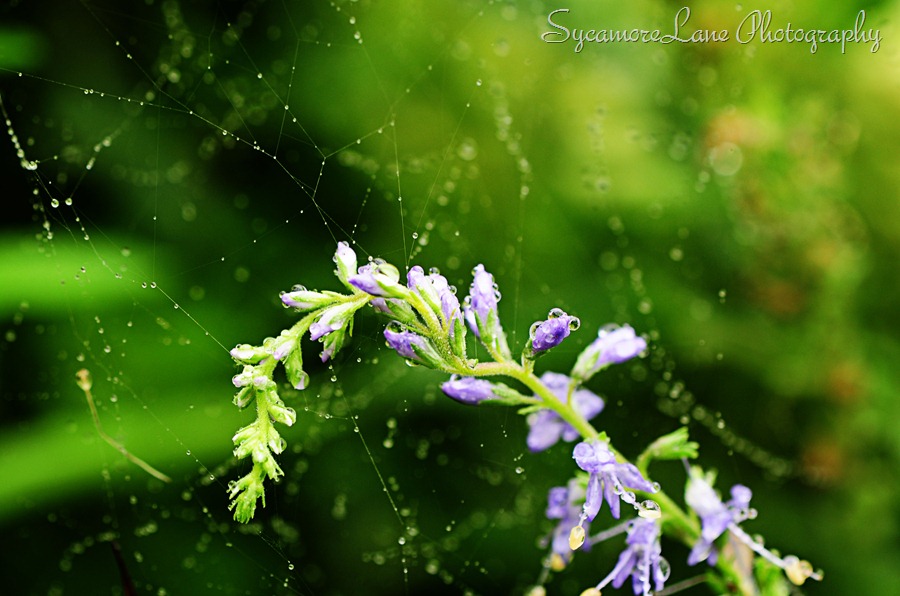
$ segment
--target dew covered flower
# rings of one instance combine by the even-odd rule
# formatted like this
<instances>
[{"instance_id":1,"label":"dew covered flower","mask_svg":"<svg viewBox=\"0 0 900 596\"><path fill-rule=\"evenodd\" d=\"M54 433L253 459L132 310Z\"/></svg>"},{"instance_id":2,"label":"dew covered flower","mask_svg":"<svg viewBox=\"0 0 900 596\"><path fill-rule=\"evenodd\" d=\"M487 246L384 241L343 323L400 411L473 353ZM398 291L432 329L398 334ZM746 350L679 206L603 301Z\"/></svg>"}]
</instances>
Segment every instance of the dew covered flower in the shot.
<instances>
[{"instance_id":1,"label":"dew covered flower","mask_svg":"<svg viewBox=\"0 0 900 596\"><path fill-rule=\"evenodd\" d=\"M339 330L346 326L351 320L358 306L348 302L323 309L321 313L313 324L309 327L310 339L314 341L326 335Z\"/></svg>"},{"instance_id":2,"label":"dew covered flower","mask_svg":"<svg viewBox=\"0 0 900 596\"><path fill-rule=\"evenodd\" d=\"M461 317L459 301L455 294L455 289L449 285L445 277L441 275L434 268L427 276L421 266L413 266L407 276L409 289L417 293L440 318L443 325L453 334L453 322Z\"/></svg>"},{"instance_id":3,"label":"dew covered flower","mask_svg":"<svg viewBox=\"0 0 900 596\"><path fill-rule=\"evenodd\" d=\"M257 346L253 346L249 344L240 344L233 348L230 352L231 357L238 362L246 364L256 364L269 356L269 353L265 351L262 347Z\"/></svg>"},{"instance_id":4,"label":"dew covered flower","mask_svg":"<svg viewBox=\"0 0 900 596\"><path fill-rule=\"evenodd\" d=\"M551 535L551 544L550 568L558 571L562 569L570 562L573 552L570 541L570 535L574 527L581 526L583 532L588 533L590 522L580 518L585 492L583 487L577 479L572 478L567 485L551 488L548 494L548 504L545 514L549 520L559 520ZM589 550L591 545L590 540L583 545L583 550Z\"/></svg>"},{"instance_id":5,"label":"dew covered flower","mask_svg":"<svg viewBox=\"0 0 900 596\"><path fill-rule=\"evenodd\" d=\"M744 485L734 485L731 489L732 498L724 504L712 486L715 479L715 473L703 474L699 468L695 467L691 469L685 492L685 502L700 516L701 526L700 537L692 549L688 559L688 565L694 565L707 559L711 566L716 563L718 553L714 543L732 524L736 524L755 516L755 512L748 506L753 492Z\"/></svg>"},{"instance_id":6,"label":"dew covered flower","mask_svg":"<svg viewBox=\"0 0 900 596\"><path fill-rule=\"evenodd\" d=\"M421 336L404 328L395 322L391 322L385 329L384 334L387 344L401 356L411 361L425 364L432 368L439 368L441 359L429 341Z\"/></svg>"},{"instance_id":7,"label":"dew covered flower","mask_svg":"<svg viewBox=\"0 0 900 596\"><path fill-rule=\"evenodd\" d=\"M352 290L355 287L351 285L349 280L357 271L357 258L356 254L346 241L338 243L336 252L333 259L337 267L335 273L339 280L347 287Z\"/></svg>"},{"instance_id":8,"label":"dew covered flower","mask_svg":"<svg viewBox=\"0 0 900 596\"><path fill-rule=\"evenodd\" d=\"M561 438L568 443L581 437L579 432L563 419L554 410L545 409L530 415L528 421L530 428L526 443L532 452L544 451L557 443ZM576 389L571 396L571 406L586 420L590 420L600 413L604 406L603 399L587 389ZM569 392L572 381L568 376L558 373L548 371L542 375L541 381L560 402L565 403L569 400Z\"/></svg>"},{"instance_id":9,"label":"dew covered flower","mask_svg":"<svg viewBox=\"0 0 900 596\"><path fill-rule=\"evenodd\" d=\"M570 316L561 309L555 308L550 312L547 320L535 323L532 327L530 335L531 341L531 348L534 353L543 352L560 344L572 331L577 330L580 325L580 320L576 317Z\"/></svg>"},{"instance_id":10,"label":"dew covered flower","mask_svg":"<svg viewBox=\"0 0 900 596\"><path fill-rule=\"evenodd\" d=\"M307 290L304 286L297 285L289 292L281 292L280 297L281 301L285 307L293 308L301 312L312 310L326 306L334 301L339 295L332 292L320 292Z\"/></svg>"},{"instance_id":11,"label":"dew covered flower","mask_svg":"<svg viewBox=\"0 0 900 596\"><path fill-rule=\"evenodd\" d=\"M613 518L620 519L620 499L633 506L637 498L629 489L635 489L653 493L659 490L659 486L644 479L637 467L629 463L619 463L610 449L608 443L596 440L591 442L585 441L577 444L573 451L573 457L580 468L589 473L589 477L583 513L588 520L593 520L599 511L604 499L608 502Z\"/></svg>"},{"instance_id":12,"label":"dew covered flower","mask_svg":"<svg viewBox=\"0 0 900 596\"><path fill-rule=\"evenodd\" d=\"M475 405L485 400L492 399L497 397L494 392L495 385L489 381L472 377L461 377L454 375L451 379L441 385L442 391L448 396L462 403L470 405Z\"/></svg>"},{"instance_id":13,"label":"dew covered flower","mask_svg":"<svg viewBox=\"0 0 900 596\"><path fill-rule=\"evenodd\" d=\"M598 337L579 355L572 372L572 376L583 381L588 379L608 365L622 363L638 355L647 348L646 340L636 334L634 329L628 325L620 327L613 325L608 325L601 328L598 333Z\"/></svg>"},{"instance_id":14,"label":"dew covered flower","mask_svg":"<svg viewBox=\"0 0 900 596\"><path fill-rule=\"evenodd\" d=\"M790 581L796 585L801 585L809 578L821 580L823 576L821 571L815 571L810 563L793 555L782 557L767 549L759 542L746 533L739 525L744 520L756 518L756 511L748 506L753 493L744 485L734 485L730 492L732 497L728 502L723 502L712 486L716 475L712 472L704 473L697 467L692 467L689 471L689 476L685 494L686 503L697 513L701 521L701 531L700 536L689 554L688 564L694 565L705 560L712 566L716 563L718 555L714 542L727 530L736 539L743 543L757 554L783 570Z\"/></svg>"},{"instance_id":15,"label":"dew covered flower","mask_svg":"<svg viewBox=\"0 0 900 596\"><path fill-rule=\"evenodd\" d=\"M470 288L470 293L464 301L464 315L467 323L472 331L488 349L507 358L510 356L505 334L500 323L498 312L498 303L500 299L500 295L492 275L480 264L473 269L473 281Z\"/></svg>"},{"instance_id":16,"label":"dew covered flower","mask_svg":"<svg viewBox=\"0 0 900 596\"><path fill-rule=\"evenodd\" d=\"M359 268L357 274L350 276L348 281L354 287L373 296L386 297L403 297L405 293L405 288L399 284L399 272L396 267L379 259L376 259Z\"/></svg>"},{"instance_id":17,"label":"dew covered flower","mask_svg":"<svg viewBox=\"0 0 900 596\"><path fill-rule=\"evenodd\" d=\"M322 340L323 348L320 354L320 359L323 363L326 362L336 354L343 346L346 342L347 334L343 333L332 333L325 336Z\"/></svg>"},{"instance_id":18,"label":"dew covered flower","mask_svg":"<svg viewBox=\"0 0 900 596\"><path fill-rule=\"evenodd\" d=\"M376 312L386 315L401 322L413 324L417 319L416 313L407 302L399 299L391 298L378 297L370 299L369 303Z\"/></svg>"},{"instance_id":19,"label":"dew covered flower","mask_svg":"<svg viewBox=\"0 0 900 596\"><path fill-rule=\"evenodd\" d=\"M595 588L597 595L602 588L611 583L616 588L620 588L631 575L633 592L637 596L649 596L653 590L662 591L670 573L670 564L661 556L660 531L658 520L638 518L629 522L627 530L626 548L620 555L615 567Z\"/></svg>"}]
</instances>

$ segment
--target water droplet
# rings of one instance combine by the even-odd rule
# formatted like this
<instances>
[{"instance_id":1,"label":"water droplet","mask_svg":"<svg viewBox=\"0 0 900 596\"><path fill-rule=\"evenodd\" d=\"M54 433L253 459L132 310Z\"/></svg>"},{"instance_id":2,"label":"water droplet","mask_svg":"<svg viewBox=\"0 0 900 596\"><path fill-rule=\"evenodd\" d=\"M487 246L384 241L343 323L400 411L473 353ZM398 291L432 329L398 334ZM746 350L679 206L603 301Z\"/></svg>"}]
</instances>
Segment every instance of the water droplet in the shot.
<instances>
[{"instance_id":1,"label":"water droplet","mask_svg":"<svg viewBox=\"0 0 900 596\"><path fill-rule=\"evenodd\" d=\"M465 161L472 161L478 156L478 149L476 141L471 138L464 138L461 142L457 149L457 154L459 158Z\"/></svg>"},{"instance_id":2,"label":"water droplet","mask_svg":"<svg viewBox=\"0 0 900 596\"><path fill-rule=\"evenodd\" d=\"M638 511L639 516L645 519L659 519L661 516L660 506L654 500L645 500L640 505Z\"/></svg>"},{"instance_id":3,"label":"water droplet","mask_svg":"<svg viewBox=\"0 0 900 596\"><path fill-rule=\"evenodd\" d=\"M576 550L584 544L585 540L585 530L581 525L577 525L572 528L570 532L569 539L569 546L572 551Z\"/></svg>"},{"instance_id":4,"label":"water droplet","mask_svg":"<svg viewBox=\"0 0 900 596\"><path fill-rule=\"evenodd\" d=\"M51 207L56 208L58 208L59 204L59 201L55 198L54 197L51 201Z\"/></svg>"}]
</instances>

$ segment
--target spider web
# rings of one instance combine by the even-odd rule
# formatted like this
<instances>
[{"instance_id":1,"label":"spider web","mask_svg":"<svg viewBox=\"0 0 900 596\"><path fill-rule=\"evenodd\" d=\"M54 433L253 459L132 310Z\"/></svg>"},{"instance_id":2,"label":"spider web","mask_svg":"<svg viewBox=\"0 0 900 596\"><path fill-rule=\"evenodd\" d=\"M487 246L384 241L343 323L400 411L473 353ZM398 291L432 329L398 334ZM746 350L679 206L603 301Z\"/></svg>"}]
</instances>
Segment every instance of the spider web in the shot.
<instances>
[{"instance_id":1,"label":"spider web","mask_svg":"<svg viewBox=\"0 0 900 596\"><path fill-rule=\"evenodd\" d=\"M501 313L513 343L553 306L578 314L588 330L610 321L630 322L655 343L649 358L604 376L610 432L622 450L632 453L679 421L691 425L725 475L775 480L823 480L790 456L797 447L759 422L732 427L721 400L694 392L697 371L721 371L736 348L715 325L731 299L732 271L706 253L711 224L695 218L694 197L729 196L731 179L742 168L741 139L719 138L694 120L699 100L672 83L671 52L640 48L629 54L565 55L540 42L547 10L508 3L443 3L426 9L415 3L188 3L169 0L130 5L111 2L52 3L52 7L8 6L4 16L22 26L21 62L3 67L2 106L12 150L3 153L11 217L4 221L4 304L9 314L3 347L4 474L3 521L21 548L2 562L11 593L205 593L504 593L524 590L541 577L546 490L567 480L573 467L565 447L535 457L526 453L524 422L511 411L462 408L439 395L440 375L406 366L386 347L375 317L360 320L351 345L334 363L320 365L306 346L311 388L284 396L299 413L280 463L287 474L249 526L236 525L227 509L226 485L245 469L230 457L230 437L249 417L231 405L229 348L274 334L293 322L277 295L294 285L336 290L331 259L337 241L349 241L362 257L379 256L401 266L435 266L464 292L472 266L483 262L501 283ZM599 545L589 560L552 579L551 592L579 592L607 573L618 553L616 545ZM74 376L89 369L99 423L110 438L173 480L170 484L148 474L104 441ZM591 332L541 361L547 369L566 370ZM846 150L855 143L859 123L845 114L836 121ZM687 332L672 311L681 308L701 331ZM686 69L701 80L712 75L686 57ZM735 223L737 239L724 244L736 252L748 230ZM681 350L689 365L681 372L670 350ZM759 382L771 388L790 385L780 378ZM761 525L773 543L786 535ZM628 161L637 159L647 168L636 174Z\"/></svg>"}]
</instances>

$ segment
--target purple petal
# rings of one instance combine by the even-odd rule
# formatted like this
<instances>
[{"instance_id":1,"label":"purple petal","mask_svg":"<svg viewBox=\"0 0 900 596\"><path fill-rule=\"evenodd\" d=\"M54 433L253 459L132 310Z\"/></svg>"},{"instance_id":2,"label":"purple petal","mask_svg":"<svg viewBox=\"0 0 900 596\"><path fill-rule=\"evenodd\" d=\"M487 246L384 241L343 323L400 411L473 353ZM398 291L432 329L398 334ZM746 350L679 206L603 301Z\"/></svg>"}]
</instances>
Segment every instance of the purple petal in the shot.
<instances>
[{"instance_id":1,"label":"purple petal","mask_svg":"<svg viewBox=\"0 0 900 596\"><path fill-rule=\"evenodd\" d=\"M560 318L549 319L541 323L535 331L532 343L532 349L536 352L544 351L557 346L570 334L571 330L569 324L570 316L558 317Z\"/></svg>"},{"instance_id":2,"label":"purple petal","mask_svg":"<svg viewBox=\"0 0 900 596\"><path fill-rule=\"evenodd\" d=\"M550 489L548 496L548 505L545 514L548 519L562 519L566 517L568 512L568 491L566 487L555 487Z\"/></svg>"},{"instance_id":3,"label":"purple petal","mask_svg":"<svg viewBox=\"0 0 900 596\"><path fill-rule=\"evenodd\" d=\"M632 549L627 549L621 553L614 571L614 576L612 582L613 587L618 588L622 586L625 581L631 574L637 560L636 552ZM635 595L640 595L643 591L635 590Z\"/></svg>"},{"instance_id":4,"label":"purple petal","mask_svg":"<svg viewBox=\"0 0 900 596\"><path fill-rule=\"evenodd\" d=\"M409 331L404 330L400 331L392 330L390 327L385 329L384 334L388 344L392 348L400 355L405 358L415 360L419 359L412 348L413 343L418 344L421 342L421 337Z\"/></svg>"},{"instance_id":5,"label":"purple petal","mask_svg":"<svg viewBox=\"0 0 900 596\"><path fill-rule=\"evenodd\" d=\"M592 474L597 474L601 472L605 464L614 463L614 459L606 444L598 442L589 442L585 441L576 445L573 451L573 457L580 468Z\"/></svg>"},{"instance_id":6,"label":"purple petal","mask_svg":"<svg viewBox=\"0 0 900 596\"><path fill-rule=\"evenodd\" d=\"M620 502L619 495L616 494L615 483L609 481L609 478L605 478L603 483L604 487L604 495L605 499L610 506L611 514L613 518L618 519L620 518Z\"/></svg>"},{"instance_id":7,"label":"purple petal","mask_svg":"<svg viewBox=\"0 0 900 596\"><path fill-rule=\"evenodd\" d=\"M349 278L349 283L362 291L375 296L384 296L386 295L373 275L374 271L374 266L370 264L360 268L358 274Z\"/></svg>"},{"instance_id":8,"label":"purple petal","mask_svg":"<svg viewBox=\"0 0 900 596\"><path fill-rule=\"evenodd\" d=\"M339 242L333 259L338 267L337 273L340 280L345 282L354 274L357 269L357 257L355 252L349 246L348 242Z\"/></svg>"},{"instance_id":9,"label":"purple petal","mask_svg":"<svg viewBox=\"0 0 900 596\"><path fill-rule=\"evenodd\" d=\"M589 420L593 418L603 410L604 404L603 399L587 389L579 389L574 392L572 400L575 408L585 419Z\"/></svg>"},{"instance_id":10,"label":"purple petal","mask_svg":"<svg viewBox=\"0 0 900 596\"><path fill-rule=\"evenodd\" d=\"M637 336L633 328L628 325L604 333L602 329L595 343L599 343L600 352L595 369L607 364L615 364L624 362L636 356L647 348L646 340L641 337Z\"/></svg>"},{"instance_id":11,"label":"purple petal","mask_svg":"<svg viewBox=\"0 0 900 596\"><path fill-rule=\"evenodd\" d=\"M340 328L341 325L336 323L324 322L320 320L313 323L309 329L310 335L310 339L314 341Z\"/></svg>"},{"instance_id":12,"label":"purple petal","mask_svg":"<svg viewBox=\"0 0 900 596\"><path fill-rule=\"evenodd\" d=\"M539 452L547 449L553 445L558 441L563 430L563 423L554 412L545 410L534 414L530 421L530 430L526 441L529 448L532 452Z\"/></svg>"},{"instance_id":13,"label":"purple petal","mask_svg":"<svg viewBox=\"0 0 900 596\"><path fill-rule=\"evenodd\" d=\"M588 482L584 507L584 513L589 521L593 521L602 506L603 499L601 483L599 475L591 475Z\"/></svg>"},{"instance_id":14,"label":"purple petal","mask_svg":"<svg viewBox=\"0 0 900 596\"><path fill-rule=\"evenodd\" d=\"M465 377L461 378L454 378L442 384L441 388L444 393L450 397L465 404L474 405L482 401L496 397L493 391L493 384L487 380L470 377Z\"/></svg>"},{"instance_id":15,"label":"purple petal","mask_svg":"<svg viewBox=\"0 0 900 596\"><path fill-rule=\"evenodd\" d=\"M616 464L616 473L621 483L625 486L630 488L652 493L659 491L657 486L645 479L641 474L637 467L630 463Z\"/></svg>"},{"instance_id":16,"label":"purple petal","mask_svg":"<svg viewBox=\"0 0 900 596\"><path fill-rule=\"evenodd\" d=\"M471 286L470 294L472 301L472 307L477 315L483 320L486 320L490 312L497 309L498 301L497 291L494 286L494 280L492 275L485 270L483 264L478 264L473 271L473 282Z\"/></svg>"},{"instance_id":17,"label":"purple petal","mask_svg":"<svg viewBox=\"0 0 900 596\"><path fill-rule=\"evenodd\" d=\"M408 288L414 290L421 286L425 279L424 269L420 266L416 265L409 269L407 276L407 284Z\"/></svg>"}]
</instances>

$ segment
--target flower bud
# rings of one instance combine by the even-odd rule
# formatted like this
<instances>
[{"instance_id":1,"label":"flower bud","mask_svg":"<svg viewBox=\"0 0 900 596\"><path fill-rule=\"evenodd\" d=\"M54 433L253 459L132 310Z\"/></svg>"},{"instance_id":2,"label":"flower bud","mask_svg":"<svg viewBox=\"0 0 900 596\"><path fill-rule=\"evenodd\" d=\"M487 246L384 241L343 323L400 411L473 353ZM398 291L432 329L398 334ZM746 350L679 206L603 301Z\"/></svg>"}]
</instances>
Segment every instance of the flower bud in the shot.
<instances>
[{"instance_id":1,"label":"flower bud","mask_svg":"<svg viewBox=\"0 0 900 596\"><path fill-rule=\"evenodd\" d=\"M534 354L539 353L557 346L573 331L578 329L581 321L576 317L570 316L560 309L556 308L550 312L547 320L535 323L532 327L530 335L531 339L531 349Z\"/></svg>"},{"instance_id":2,"label":"flower bud","mask_svg":"<svg viewBox=\"0 0 900 596\"><path fill-rule=\"evenodd\" d=\"M470 289L470 293L464 301L464 314L466 321L473 332L489 350L509 359L510 355L505 334L501 326L497 309L500 296L492 275L484 269L484 265L480 264L473 269L473 282Z\"/></svg>"},{"instance_id":3,"label":"flower bud","mask_svg":"<svg viewBox=\"0 0 900 596\"><path fill-rule=\"evenodd\" d=\"M340 304L326 308L313 324L309 327L310 337L311 340L316 340L341 328L348 324L352 319L356 307L353 303L349 303Z\"/></svg>"},{"instance_id":4,"label":"flower bud","mask_svg":"<svg viewBox=\"0 0 900 596\"><path fill-rule=\"evenodd\" d=\"M441 358L429 341L417 334L405 329L400 325L393 322L385 329L384 333L388 346L395 350L399 355L410 361L424 364L432 368L440 368Z\"/></svg>"},{"instance_id":5,"label":"flower bud","mask_svg":"<svg viewBox=\"0 0 900 596\"><path fill-rule=\"evenodd\" d=\"M269 355L262 347L253 346L249 344L240 344L231 350L230 354L233 359L244 364L256 364Z\"/></svg>"},{"instance_id":6,"label":"flower bud","mask_svg":"<svg viewBox=\"0 0 900 596\"><path fill-rule=\"evenodd\" d=\"M357 274L349 277L349 283L354 287L373 296L388 297L405 297L406 289L399 283L399 272L396 267L379 259L377 259L359 268Z\"/></svg>"},{"instance_id":7,"label":"flower bud","mask_svg":"<svg viewBox=\"0 0 900 596\"><path fill-rule=\"evenodd\" d=\"M348 242L339 242L333 259L337 266L335 273L339 280L352 291L353 287L350 285L349 278L355 274L357 269L357 257L355 252L349 246Z\"/></svg>"},{"instance_id":8,"label":"flower bud","mask_svg":"<svg viewBox=\"0 0 900 596\"><path fill-rule=\"evenodd\" d=\"M637 356L647 348L646 340L636 334L633 328L627 325L620 327L614 326L605 326L599 330L597 339L593 342L580 354L572 371L572 376L582 381L586 380L608 365L621 363Z\"/></svg>"},{"instance_id":9,"label":"flower bud","mask_svg":"<svg viewBox=\"0 0 900 596\"><path fill-rule=\"evenodd\" d=\"M280 298L284 306L296 309L300 312L314 310L322 307L334 302L337 295L335 294L311 291L301 286L297 286L292 291L281 293Z\"/></svg>"},{"instance_id":10,"label":"flower bud","mask_svg":"<svg viewBox=\"0 0 900 596\"><path fill-rule=\"evenodd\" d=\"M441 385L442 391L448 396L462 403L469 405L476 405L483 401L497 397L494 392L494 385L489 381L472 377L460 377L454 374L450 380Z\"/></svg>"}]
</instances>

